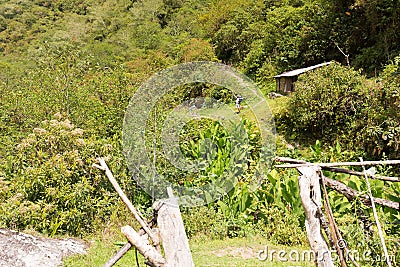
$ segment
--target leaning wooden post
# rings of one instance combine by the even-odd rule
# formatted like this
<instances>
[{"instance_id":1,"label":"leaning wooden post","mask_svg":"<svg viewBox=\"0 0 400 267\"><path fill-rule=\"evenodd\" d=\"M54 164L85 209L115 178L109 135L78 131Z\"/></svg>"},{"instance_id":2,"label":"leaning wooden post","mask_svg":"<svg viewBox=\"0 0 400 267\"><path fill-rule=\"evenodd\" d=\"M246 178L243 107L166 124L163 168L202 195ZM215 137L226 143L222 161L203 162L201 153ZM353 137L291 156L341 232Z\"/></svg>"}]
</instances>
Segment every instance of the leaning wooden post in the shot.
<instances>
[{"instance_id":1,"label":"leaning wooden post","mask_svg":"<svg viewBox=\"0 0 400 267\"><path fill-rule=\"evenodd\" d=\"M166 260L165 267L190 267L194 266L188 240L179 208L177 198L174 197L171 188L167 188L169 198L157 201L154 203L153 208L158 211L157 222Z\"/></svg>"},{"instance_id":2,"label":"leaning wooden post","mask_svg":"<svg viewBox=\"0 0 400 267\"><path fill-rule=\"evenodd\" d=\"M120 197L134 216L144 230L153 241L156 246L160 243L159 242L158 238L152 231L141 214L139 210L136 209L128 198L122 190L119 185L105 161L105 160L101 158L97 158L100 164L100 166L96 164L93 164L93 166L99 169L104 171L110 182Z\"/></svg>"},{"instance_id":3,"label":"leaning wooden post","mask_svg":"<svg viewBox=\"0 0 400 267\"><path fill-rule=\"evenodd\" d=\"M321 231L320 217L322 216L322 209L321 194L318 174L321 170L319 167L311 166L309 167L299 167L297 168L300 174L301 174L298 179L301 201L305 211L306 219L305 225L307 234L311 249L313 250L318 267L334 267L331 253L326 243Z\"/></svg>"}]
</instances>

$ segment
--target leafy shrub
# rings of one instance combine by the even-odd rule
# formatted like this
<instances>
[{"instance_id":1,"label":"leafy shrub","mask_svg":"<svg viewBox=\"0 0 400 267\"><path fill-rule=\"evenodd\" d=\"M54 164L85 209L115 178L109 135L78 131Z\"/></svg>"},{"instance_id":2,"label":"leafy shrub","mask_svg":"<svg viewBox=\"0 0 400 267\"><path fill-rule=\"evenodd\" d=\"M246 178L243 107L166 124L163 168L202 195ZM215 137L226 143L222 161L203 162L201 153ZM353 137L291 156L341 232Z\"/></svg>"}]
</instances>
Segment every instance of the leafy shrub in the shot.
<instances>
[{"instance_id":1,"label":"leafy shrub","mask_svg":"<svg viewBox=\"0 0 400 267\"><path fill-rule=\"evenodd\" d=\"M257 199L255 192L250 192L245 189L241 190L236 188L232 190L232 193L227 194L232 196L212 204L207 207L198 207L183 210L182 215L186 231L189 237L219 239L237 237L242 237L255 235L264 236L271 242L284 245L301 245L306 244L307 240L305 234L302 216L282 208L278 205L265 203L262 199Z\"/></svg>"},{"instance_id":2,"label":"leafy shrub","mask_svg":"<svg viewBox=\"0 0 400 267\"><path fill-rule=\"evenodd\" d=\"M328 140L332 141L341 137L346 134L350 135L349 138L353 137L355 133L354 125L360 118L362 108L368 103L368 92L363 77L357 71L343 67L336 63L332 64L301 76L296 84L296 91L292 96L286 112L283 118L283 122L287 124L288 130L297 137L303 136L315 139Z\"/></svg>"},{"instance_id":3,"label":"leafy shrub","mask_svg":"<svg viewBox=\"0 0 400 267\"><path fill-rule=\"evenodd\" d=\"M1 14L0 17L0 32L4 31L7 27L7 22L3 16Z\"/></svg>"},{"instance_id":4,"label":"leafy shrub","mask_svg":"<svg viewBox=\"0 0 400 267\"><path fill-rule=\"evenodd\" d=\"M296 91L291 96L286 108L281 110L277 117L281 128L289 138L312 142L319 140L333 147L340 143L344 150L353 150L357 153L365 154L370 157L380 157L385 154L395 158L400 150L399 144L400 128L398 113L399 94L398 75L394 74L384 83L378 83L372 80L368 80L357 71L333 63L327 66L301 76L296 84Z\"/></svg>"},{"instance_id":5,"label":"leafy shrub","mask_svg":"<svg viewBox=\"0 0 400 267\"><path fill-rule=\"evenodd\" d=\"M20 14L23 12L20 6L13 4L4 4L6 5L2 5L0 9L0 15L1 15L6 18L11 19Z\"/></svg>"},{"instance_id":6,"label":"leafy shrub","mask_svg":"<svg viewBox=\"0 0 400 267\"><path fill-rule=\"evenodd\" d=\"M213 208L208 208L204 206L200 207L195 207L182 210L182 216L184 223L186 232L189 238L196 237L206 237L214 239L221 239L227 236L227 227L222 213L217 211Z\"/></svg>"},{"instance_id":7,"label":"leafy shrub","mask_svg":"<svg viewBox=\"0 0 400 267\"><path fill-rule=\"evenodd\" d=\"M104 141L99 141L85 135L83 130L74 126L69 120L62 120L61 115L57 113L57 119L42 122L41 127L36 127L30 135L19 143L14 154L6 160L5 166L0 174L0 184L5 185L0 192L0 200L2 204L0 210L0 220L2 225L16 229L32 228L50 235L63 234L81 235L93 231L94 223L106 220L113 211L117 198L110 185L101 172L91 167L98 155L104 156L114 163L121 161L115 153L115 144Z\"/></svg>"},{"instance_id":8,"label":"leafy shrub","mask_svg":"<svg viewBox=\"0 0 400 267\"><path fill-rule=\"evenodd\" d=\"M381 76L382 81L376 91L374 92L371 107L366 115L369 119L367 134L369 145L365 147L370 151L373 151L377 156L386 155L392 158L397 158L400 153L400 115L399 111L400 101L400 56L398 56L389 64L385 68Z\"/></svg>"}]
</instances>

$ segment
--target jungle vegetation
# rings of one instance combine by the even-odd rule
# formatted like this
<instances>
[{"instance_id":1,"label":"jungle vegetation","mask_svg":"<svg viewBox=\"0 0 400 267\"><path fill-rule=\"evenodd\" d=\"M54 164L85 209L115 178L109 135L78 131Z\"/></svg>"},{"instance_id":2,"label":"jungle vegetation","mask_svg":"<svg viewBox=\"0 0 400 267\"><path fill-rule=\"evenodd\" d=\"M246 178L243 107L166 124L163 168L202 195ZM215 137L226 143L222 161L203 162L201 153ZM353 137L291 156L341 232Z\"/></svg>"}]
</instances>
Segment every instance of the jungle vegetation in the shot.
<instances>
[{"instance_id":1,"label":"jungle vegetation","mask_svg":"<svg viewBox=\"0 0 400 267\"><path fill-rule=\"evenodd\" d=\"M0 226L21 230L32 229L50 236L63 235L85 236L114 222L126 221L128 215L102 173L91 167L98 157L106 157L109 165L128 195L144 213L148 212L152 199L138 187L127 168L121 146L121 134L123 118L130 99L141 84L158 71L180 63L196 61L220 62L234 67L252 79L266 96L275 89L274 75L289 70L334 60L331 65L300 76L294 94L269 101L277 129L277 155L315 161L357 161L360 156L366 159L391 159L400 156L400 2L388 0L282 0L42 0L1 0L0 7ZM258 234L280 244L306 244L304 229L304 216L298 195L296 171L271 169L256 191L246 179L252 174L251 164L256 160L259 138L256 124L245 123L246 129L253 135L242 158L250 167L242 172L237 185L220 199L205 206L183 210L188 236L203 235L213 239ZM230 139L217 123L202 119L181 132L181 148L185 155L194 159L201 157L201 140L208 139L218 144L219 155L201 178L185 174L160 160L158 167L178 182L194 185L208 181L223 169L229 154ZM377 255L381 253L376 231L367 231L362 223L373 220L369 209L357 201L350 203L342 196L330 190L331 206L347 241ZM191 89L178 89L163 106L169 109L193 97L206 96L234 105L234 95L223 87L194 85ZM399 258L400 211L378 207L387 237L389 250ZM400 201L400 184L372 180L374 196ZM364 193L366 186L362 179L343 174L333 177ZM399 169L394 167L378 167L380 174L400 176ZM157 123L162 126L162 115ZM364 263L376 266L382 263Z\"/></svg>"}]
</instances>

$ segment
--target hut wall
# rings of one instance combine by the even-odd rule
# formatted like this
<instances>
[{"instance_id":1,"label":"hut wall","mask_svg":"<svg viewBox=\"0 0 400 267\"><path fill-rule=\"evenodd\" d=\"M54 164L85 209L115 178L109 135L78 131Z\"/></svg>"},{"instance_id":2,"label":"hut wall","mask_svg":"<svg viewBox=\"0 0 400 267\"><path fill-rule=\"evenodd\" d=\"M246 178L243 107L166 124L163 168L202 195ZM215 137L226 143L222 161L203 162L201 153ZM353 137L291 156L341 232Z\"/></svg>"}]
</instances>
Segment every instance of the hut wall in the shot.
<instances>
[{"instance_id":1,"label":"hut wall","mask_svg":"<svg viewBox=\"0 0 400 267\"><path fill-rule=\"evenodd\" d=\"M280 77L276 79L276 91L279 92L286 93L294 91L294 83L297 77Z\"/></svg>"}]
</instances>

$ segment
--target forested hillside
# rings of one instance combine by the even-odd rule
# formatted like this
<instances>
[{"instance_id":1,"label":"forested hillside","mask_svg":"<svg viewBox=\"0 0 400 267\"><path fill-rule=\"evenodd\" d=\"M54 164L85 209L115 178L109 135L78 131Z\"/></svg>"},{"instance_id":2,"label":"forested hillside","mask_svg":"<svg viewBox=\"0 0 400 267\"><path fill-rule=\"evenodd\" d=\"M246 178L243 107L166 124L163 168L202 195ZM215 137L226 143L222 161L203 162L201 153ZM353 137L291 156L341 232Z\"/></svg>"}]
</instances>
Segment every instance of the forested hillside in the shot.
<instances>
[{"instance_id":1,"label":"forested hillside","mask_svg":"<svg viewBox=\"0 0 400 267\"><path fill-rule=\"evenodd\" d=\"M336 46L340 47L349 57L351 66L364 69L368 74L375 75L399 53L398 39L399 21L399 4L395 1L270 1L153 1L74 1L28 1L2 1L0 12L1 51L5 57L21 55L31 56L46 43L58 46L73 44L80 49L90 51L100 65L124 63L137 57L140 52L158 51L166 57L179 62L202 58L209 59L215 56L221 61L239 66L252 75L269 76L274 72L315 64L323 61L334 60L345 63L345 58Z\"/></svg>"},{"instance_id":2,"label":"forested hillside","mask_svg":"<svg viewBox=\"0 0 400 267\"><path fill-rule=\"evenodd\" d=\"M21 230L32 229L50 236L59 235L87 236L105 227L114 227L128 216L103 174L91 167L98 156L105 157L126 193L145 214L153 200L138 187L127 169L121 146L122 123L129 101L141 84L158 71L180 63L196 61L220 62L234 67L255 81L265 96L276 88L273 76L285 71L331 61L331 65L300 76L294 94L268 101L274 114L277 131L277 155L316 161L357 161L360 156L369 159L399 158L400 151L400 2L387 0L283 0L8 0L0 0L0 200L0 226ZM259 159L260 135L256 125L243 118L244 126L251 136L241 160L246 163L239 172L239 183L229 193L213 203L184 211L184 218L189 236L203 235L212 238L260 235L278 244L295 245L306 243L304 231L304 214L298 196L297 171L271 169L255 192L249 180L255 172L254 162ZM171 167L161 155L161 145L154 141L154 151L158 170L177 183L193 186L209 182L227 166L233 142L219 125L209 120L200 120L191 124L180 133L182 153L194 160L201 159L201 141L207 139L215 142L219 152L215 162L197 176ZM350 201L330 190L331 203L345 237L352 244L376 254L380 253L378 238L373 231L368 232L360 226L359 219L366 221L372 218L371 211L359 201ZM227 89L216 86L195 84L191 87L179 87L162 101L161 115L150 122L161 126L166 113L182 102L198 96L208 96L234 107L235 95ZM379 211L382 217L390 251L399 256L399 211L381 207ZM375 196L399 202L400 184L373 180ZM343 174L336 178L364 193L366 184L353 176ZM396 177L400 174L398 168L378 167L380 174ZM379 263L364 263L375 267ZM150 129L156 135L158 130Z\"/></svg>"},{"instance_id":3,"label":"forested hillside","mask_svg":"<svg viewBox=\"0 0 400 267\"><path fill-rule=\"evenodd\" d=\"M159 70L178 63L203 60L218 61L234 66L256 81L264 91L273 90L273 76L283 71L333 60L347 65L346 57L342 53L348 54L349 64L364 75L375 77L376 87L386 80L394 81L398 66L399 44L399 4L395 1L216 1L41 1L22 1L2 1L0 8L0 37L2 89L13 94L3 94L2 121L8 124L5 130L15 127L17 131L34 127L39 117L43 119L56 111L67 113L73 122L109 136L118 132L118 124L132 92L149 76ZM112 106L112 114L105 114L104 109L81 112L86 106ZM78 98L89 93L87 103L77 103ZM116 92L108 88L107 80L116 80L110 87L122 89ZM382 97L398 94L396 87ZM108 130L104 129L105 125L90 125L94 116L96 124L106 123ZM22 98L13 103L9 98ZM36 102L47 103L44 107Z\"/></svg>"}]
</instances>

